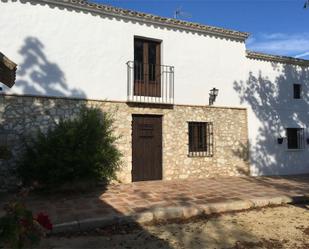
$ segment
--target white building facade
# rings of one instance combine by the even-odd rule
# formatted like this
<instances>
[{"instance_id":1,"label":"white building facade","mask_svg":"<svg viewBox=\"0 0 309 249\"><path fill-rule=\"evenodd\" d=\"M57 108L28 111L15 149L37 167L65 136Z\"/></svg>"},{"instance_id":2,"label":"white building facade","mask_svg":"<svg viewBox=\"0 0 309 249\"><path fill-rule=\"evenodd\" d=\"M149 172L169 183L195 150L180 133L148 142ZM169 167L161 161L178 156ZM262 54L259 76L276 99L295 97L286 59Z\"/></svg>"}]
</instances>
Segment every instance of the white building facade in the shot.
<instances>
[{"instance_id":1,"label":"white building facade","mask_svg":"<svg viewBox=\"0 0 309 249\"><path fill-rule=\"evenodd\" d=\"M249 155L250 174L257 175L298 174L309 173L309 114L308 75L309 61L268 55L246 51L245 41L248 37L248 33L229 30L170 19L79 1L58 1L42 0L40 1L0 1L0 49L18 64L15 86L10 89L4 86L2 92L3 96L28 96L57 97L67 99L81 99L127 103L157 104L171 108L179 106L195 106L208 107L210 89L215 88L220 90L212 108L247 109L248 139L242 146L248 147ZM163 138L163 156L165 143ZM128 157L128 164L133 159Z\"/></svg>"}]
</instances>

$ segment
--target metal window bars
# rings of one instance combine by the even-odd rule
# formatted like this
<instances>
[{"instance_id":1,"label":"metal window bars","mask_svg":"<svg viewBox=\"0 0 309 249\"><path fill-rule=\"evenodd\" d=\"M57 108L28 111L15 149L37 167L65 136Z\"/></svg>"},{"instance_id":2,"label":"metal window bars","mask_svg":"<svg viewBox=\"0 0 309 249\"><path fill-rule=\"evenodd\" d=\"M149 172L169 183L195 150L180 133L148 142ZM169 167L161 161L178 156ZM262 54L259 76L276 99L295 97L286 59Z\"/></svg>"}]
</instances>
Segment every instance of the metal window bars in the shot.
<instances>
[{"instance_id":1,"label":"metal window bars","mask_svg":"<svg viewBox=\"0 0 309 249\"><path fill-rule=\"evenodd\" d=\"M304 149L305 147L305 129L303 128L288 128L286 129L287 135L287 143L288 149Z\"/></svg>"},{"instance_id":2,"label":"metal window bars","mask_svg":"<svg viewBox=\"0 0 309 249\"><path fill-rule=\"evenodd\" d=\"M213 156L213 150L214 152L213 145L214 136L213 133L213 123L209 122L190 122L188 123L189 129L189 156L196 157L202 157L209 156L207 157Z\"/></svg>"}]
</instances>

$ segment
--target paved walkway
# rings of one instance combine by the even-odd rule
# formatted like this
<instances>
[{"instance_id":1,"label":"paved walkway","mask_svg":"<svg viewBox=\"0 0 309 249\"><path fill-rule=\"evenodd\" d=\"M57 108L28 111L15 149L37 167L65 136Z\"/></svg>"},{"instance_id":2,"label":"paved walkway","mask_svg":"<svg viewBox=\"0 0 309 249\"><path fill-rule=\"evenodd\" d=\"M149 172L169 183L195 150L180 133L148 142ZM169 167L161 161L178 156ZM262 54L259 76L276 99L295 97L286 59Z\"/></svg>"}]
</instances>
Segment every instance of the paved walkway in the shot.
<instances>
[{"instance_id":1,"label":"paved walkway","mask_svg":"<svg viewBox=\"0 0 309 249\"><path fill-rule=\"evenodd\" d=\"M309 175L304 175L300 176L272 177L232 177L184 180L164 181L134 182L130 184L112 185L101 191L96 191L86 194L82 194L63 197L56 196L39 198L34 197L27 200L27 206L33 209L34 213L43 211L49 214L54 224L63 224L55 227L57 231L66 230L74 230L92 228L115 222L120 222L129 219L140 222L148 222L161 219L183 218L187 218L198 215L226 211L245 209L272 204L276 204L289 203L304 197L309 197Z\"/></svg>"}]
</instances>

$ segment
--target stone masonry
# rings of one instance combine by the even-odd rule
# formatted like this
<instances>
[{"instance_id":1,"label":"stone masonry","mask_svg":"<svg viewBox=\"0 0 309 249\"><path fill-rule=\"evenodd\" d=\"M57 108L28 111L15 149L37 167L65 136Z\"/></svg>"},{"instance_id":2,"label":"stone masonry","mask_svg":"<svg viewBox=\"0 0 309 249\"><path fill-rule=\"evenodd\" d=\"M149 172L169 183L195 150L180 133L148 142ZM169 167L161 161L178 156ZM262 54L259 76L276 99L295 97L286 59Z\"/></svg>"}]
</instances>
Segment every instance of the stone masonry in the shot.
<instances>
[{"instance_id":1,"label":"stone masonry","mask_svg":"<svg viewBox=\"0 0 309 249\"><path fill-rule=\"evenodd\" d=\"M45 131L56 124L62 118L73 118L79 111L82 105L99 107L105 113L110 113L114 120L115 135L119 137L116 144L123 155L121 169L117 175L120 182L131 182L132 159L131 140L131 130L132 114L142 114L163 115L163 180L225 176L249 175L248 153L247 114L246 109L240 108L175 105L171 108L141 105L129 105L125 102L120 102L41 97L26 96L0 95L0 147L6 146L10 152L10 158L0 159L0 190L5 190L16 186L17 181L14 175L15 162L23 149L22 139L33 134L39 129ZM213 157L188 157L188 121L213 122L214 136Z\"/></svg>"}]
</instances>

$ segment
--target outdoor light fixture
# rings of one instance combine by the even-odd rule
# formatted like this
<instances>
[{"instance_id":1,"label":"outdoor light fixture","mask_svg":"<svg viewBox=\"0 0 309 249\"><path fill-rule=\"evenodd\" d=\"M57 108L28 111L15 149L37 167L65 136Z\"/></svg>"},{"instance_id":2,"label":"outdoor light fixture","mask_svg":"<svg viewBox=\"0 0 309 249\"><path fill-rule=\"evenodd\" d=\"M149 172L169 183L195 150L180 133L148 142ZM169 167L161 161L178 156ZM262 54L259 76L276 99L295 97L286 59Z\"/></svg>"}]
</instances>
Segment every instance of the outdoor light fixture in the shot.
<instances>
[{"instance_id":1,"label":"outdoor light fixture","mask_svg":"<svg viewBox=\"0 0 309 249\"><path fill-rule=\"evenodd\" d=\"M283 137L279 137L277 140L278 144L282 144L283 142Z\"/></svg>"},{"instance_id":2,"label":"outdoor light fixture","mask_svg":"<svg viewBox=\"0 0 309 249\"><path fill-rule=\"evenodd\" d=\"M218 92L219 90L215 88L214 88L210 90L209 97L209 105L213 105L214 101L215 102L217 95L218 97Z\"/></svg>"}]
</instances>

